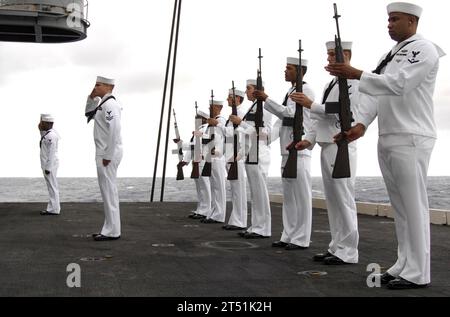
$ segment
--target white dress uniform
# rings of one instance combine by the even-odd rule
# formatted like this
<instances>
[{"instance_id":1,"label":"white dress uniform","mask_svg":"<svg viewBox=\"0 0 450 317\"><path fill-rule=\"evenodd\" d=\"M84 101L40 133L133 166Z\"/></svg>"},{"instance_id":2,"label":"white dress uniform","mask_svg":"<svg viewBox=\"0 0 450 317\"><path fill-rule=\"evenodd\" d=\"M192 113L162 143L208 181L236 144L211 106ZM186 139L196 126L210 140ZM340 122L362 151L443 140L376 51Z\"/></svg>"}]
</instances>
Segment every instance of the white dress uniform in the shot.
<instances>
[{"instance_id":1,"label":"white dress uniform","mask_svg":"<svg viewBox=\"0 0 450 317\"><path fill-rule=\"evenodd\" d=\"M312 189L310 168L311 164L311 151L308 149L298 152L297 167L297 179L291 179L282 178L283 190L283 205L282 209L283 219L283 232L280 241L302 247L309 247L310 241L312 221ZM279 118L275 125L282 125L279 129L280 145L280 149L282 157L282 163L281 172L287 161L289 152L285 149L289 144L293 142L293 128L289 124L295 114L296 103L289 98L286 98L285 106L277 103L269 98L267 98L264 108ZM310 110L303 107L304 128L306 135L310 131L313 123L310 117ZM314 93L306 82L303 86L303 92L312 100L314 100ZM286 97L290 94L295 91L295 87L290 88Z\"/></svg>"},{"instance_id":2,"label":"white dress uniform","mask_svg":"<svg viewBox=\"0 0 450 317\"><path fill-rule=\"evenodd\" d=\"M58 134L54 129L51 129L47 131L41 131L40 154L40 158L41 166L48 190L49 194L49 201L47 205L46 212L54 214L60 214L60 205L59 188L57 180L57 171L59 166L58 151L58 142L60 138ZM45 171L49 171L51 173L46 175Z\"/></svg>"},{"instance_id":3,"label":"white dress uniform","mask_svg":"<svg viewBox=\"0 0 450 317\"><path fill-rule=\"evenodd\" d=\"M101 193L104 204L105 220L101 233L103 236L112 237L120 237L121 231L119 196L116 181L118 167L122 159L123 152L122 148L121 131L121 107L115 99L111 98L112 94L106 94L100 102L100 107L95 114L94 137L96 152L96 160L98 180ZM98 97L94 100L88 96L86 108L86 112L98 106ZM112 161L107 167L103 166L103 159ZM106 99L107 101L102 104Z\"/></svg>"},{"instance_id":4,"label":"white dress uniform","mask_svg":"<svg viewBox=\"0 0 450 317\"><path fill-rule=\"evenodd\" d=\"M199 178L195 179L194 180L196 188L198 200L197 207L195 211L192 212L195 214L199 214L206 217L211 213L211 188L210 181L209 177L201 176L201 172L204 166L204 160L199 161L199 170L200 174ZM186 154L183 160L185 162L189 162L194 159L193 154L195 146L200 146L200 150L203 144L196 144L197 139L193 136L190 141L190 144L186 147L182 147ZM204 133L206 132L207 124L204 124L199 127L199 132Z\"/></svg>"},{"instance_id":5,"label":"white dress uniform","mask_svg":"<svg viewBox=\"0 0 450 317\"><path fill-rule=\"evenodd\" d=\"M203 140L209 140L213 134L215 138L207 145L204 144L203 151L205 159L208 159L209 156L207 152L212 153L210 152L214 147L215 153L211 159L211 175L210 179L211 193L211 211L207 217L207 219L211 219L220 222L225 222L226 214L226 179L227 175L226 166L226 162L224 154L224 141L223 128L226 122L225 118L221 116L216 116L215 119L219 121L218 126L214 127L212 126L207 128L206 133L202 136Z\"/></svg>"},{"instance_id":6,"label":"white dress uniform","mask_svg":"<svg viewBox=\"0 0 450 317\"><path fill-rule=\"evenodd\" d=\"M380 75L366 72L361 75L359 91L378 97L378 108L373 107L361 115L360 122L367 127L378 114L379 137L378 154L380 167L394 211L398 248L398 261L387 271L390 275L401 278L416 284L430 284L430 224L427 190L427 174L430 158L436 139L436 129L433 115L434 109L432 98L439 66L439 58L445 55L441 48L417 34L394 46L391 52L395 57L384 69Z\"/></svg>"},{"instance_id":7,"label":"white dress uniform","mask_svg":"<svg viewBox=\"0 0 450 317\"><path fill-rule=\"evenodd\" d=\"M321 146L321 170L331 235L331 243L330 241L328 252L347 263L358 263L358 246L359 238L357 218L357 211L355 199L355 185L357 161L357 145L355 141L348 145L351 174L351 178L336 179L332 178L333 169L337 152L337 146L334 142L333 137L341 132L338 114L327 114L325 111L325 102L339 102L339 90L338 79L334 78L326 87L324 91L324 96L321 104L314 102L311 107L311 118L316 120L312 130L310 134L303 137L312 144L317 143ZM348 80L351 109L354 119L360 103L364 100L358 90L359 80ZM366 94L365 97L369 98Z\"/></svg>"},{"instance_id":8,"label":"white dress uniform","mask_svg":"<svg viewBox=\"0 0 450 317\"><path fill-rule=\"evenodd\" d=\"M263 110L263 116L264 128L261 129L258 149L257 148L257 138L255 124L256 101L248 111L238 128L245 136L245 151L243 156L246 161L245 167L251 195L251 225L246 231L250 233L255 233L266 237L271 236L271 216L270 201L267 186L267 180L270 161L270 142L269 137L271 134L272 120L272 116L267 110ZM256 157L257 150L260 151ZM258 157L258 162L255 162Z\"/></svg>"},{"instance_id":9,"label":"white dress uniform","mask_svg":"<svg viewBox=\"0 0 450 317\"><path fill-rule=\"evenodd\" d=\"M232 211L227 224L230 225L242 228L247 228L247 205L246 178L244 159L243 155L239 155L237 164L238 170L238 180L229 180L231 189ZM233 162L234 150L234 133L237 133L238 147L238 153L242 153L241 147L244 145L243 140L243 136L238 128L235 130L231 121L227 121L224 131L225 137L225 156L227 163ZM245 110L242 104L237 107L237 116L242 119L246 113L246 108ZM229 169L230 164L227 164L227 169Z\"/></svg>"}]
</instances>

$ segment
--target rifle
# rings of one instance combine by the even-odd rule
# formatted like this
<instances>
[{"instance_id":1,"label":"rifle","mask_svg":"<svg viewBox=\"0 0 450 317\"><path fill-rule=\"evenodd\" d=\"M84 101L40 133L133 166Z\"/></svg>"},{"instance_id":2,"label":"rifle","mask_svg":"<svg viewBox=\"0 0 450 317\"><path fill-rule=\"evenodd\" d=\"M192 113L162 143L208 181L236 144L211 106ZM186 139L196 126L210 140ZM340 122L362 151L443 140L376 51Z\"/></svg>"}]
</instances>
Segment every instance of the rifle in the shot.
<instances>
[{"instance_id":1,"label":"rifle","mask_svg":"<svg viewBox=\"0 0 450 317\"><path fill-rule=\"evenodd\" d=\"M174 154L178 154L179 162L177 165L177 175L176 180L184 180L183 167L183 155L182 144L178 128L176 116L175 109L173 109L174 122L174 126L175 130L176 140L178 140L177 145L178 149L173 151Z\"/></svg>"},{"instance_id":2,"label":"rifle","mask_svg":"<svg viewBox=\"0 0 450 317\"><path fill-rule=\"evenodd\" d=\"M341 130L340 134L341 136L338 141L336 141L338 148L332 174L332 177L337 179L344 178L349 178L351 175L348 146L349 143L345 136L345 132L351 128L351 124L353 120L350 106L350 102L347 79L345 78L338 77L339 93L339 99L337 111L327 111L327 113L338 113ZM334 5L334 12L335 14L333 18L336 20L337 36L335 34L335 54L337 63L344 63L344 57L338 19L342 16L338 15L336 2Z\"/></svg>"},{"instance_id":3,"label":"rifle","mask_svg":"<svg viewBox=\"0 0 450 317\"><path fill-rule=\"evenodd\" d=\"M230 166L227 179L230 180L237 180L238 178L238 164L237 160L238 150L238 138L237 134L235 130L238 126L239 125L233 124L233 130L234 128L233 137L233 160L230 164ZM235 99L236 99L234 81L232 81L232 115L238 116L237 115L237 109Z\"/></svg>"},{"instance_id":4,"label":"rifle","mask_svg":"<svg viewBox=\"0 0 450 317\"><path fill-rule=\"evenodd\" d=\"M203 145L208 145L208 152L206 156L205 154L205 163L201 175L207 177L211 177L211 171L212 167L211 163L212 153L214 150L214 148L210 149L209 143L213 141L216 135L212 134L211 134L209 140L203 140L207 142L203 143L203 141L202 142ZM211 119L214 115L213 111L214 97L214 93L212 89L211 91L211 95L210 116ZM208 125L207 130L207 132L210 127L212 126Z\"/></svg>"},{"instance_id":5,"label":"rifle","mask_svg":"<svg viewBox=\"0 0 450 317\"><path fill-rule=\"evenodd\" d=\"M201 157L201 137L197 136L195 136L195 140L193 145L191 145L191 153L193 153L192 162L192 166L191 179L197 179L200 177L199 164L202 158ZM201 125L201 121L198 117L198 109L197 100L195 103L196 116L195 117L195 131L198 131Z\"/></svg>"},{"instance_id":6,"label":"rifle","mask_svg":"<svg viewBox=\"0 0 450 317\"><path fill-rule=\"evenodd\" d=\"M293 132L293 142L289 148L288 147L289 154L288 158L283 170L282 177L285 178L293 179L297 178L297 151L295 147L296 144L301 141L303 134L304 136L303 117L303 107L300 103L296 103L296 109L294 117ZM296 92L303 92L303 79L301 58L303 49L302 50L301 40L299 40L299 64L297 68L296 88Z\"/></svg>"},{"instance_id":7,"label":"rifle","mask_svg":"<svg viewBox=\"0 0 450 317\"><path fill-rule=\"evenodd\" d=\"M260 129L264 127L263 116L263 101L257 100L257 106L255 114L255 127L257 136L256 141L256 164L259 164L259 147L260 133ZM259 63L259 68L257 71L256 89L259 90L263 91L262 76L262 65L261 61L263 57L261 54L261 48L259 48L259 57L258 55Z\"/></svg>"}]
</instances>

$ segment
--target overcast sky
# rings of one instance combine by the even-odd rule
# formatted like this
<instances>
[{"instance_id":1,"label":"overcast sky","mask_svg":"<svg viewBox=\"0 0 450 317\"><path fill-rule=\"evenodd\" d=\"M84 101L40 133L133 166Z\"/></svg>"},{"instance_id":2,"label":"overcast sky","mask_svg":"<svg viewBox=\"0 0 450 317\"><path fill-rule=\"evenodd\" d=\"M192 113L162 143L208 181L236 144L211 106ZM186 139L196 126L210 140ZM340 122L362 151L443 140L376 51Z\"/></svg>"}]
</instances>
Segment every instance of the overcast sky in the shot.
<instances>
[{"instance_id":1,"label":"overcast sky","mask_svg":"<svg viewBox=\"0 0 450 317\"><path fill-rule=\"evenodd\" d=\"M61 136L59 177L96 177L92 123L88 127L84 114L85 99L92 89L97 75L115 77L117 81L116 94L123 105L122 128L124 148L124 158L118 172L120 177L152 176L173 7L173 1L161 0L91 0L89 8L89 20L91 24L86 41L67 44L46 44L0 43L0 89L3 130L0 177L41 177L38 145L40 137L37 128L40 113L52 113L56 118L55 128ZM333 1L270 0L183 0L174 100L182 138L188 140L194 125L194 102L198 101L201 108L207 109L210 92L213 88L217 98L224 100L232 80L243 91L246 79L256 77L258 47L263 49L263 76L269 96L281 102L290 85L283 80L286 56L297 56L298 40L302 40L304 51L303 56L309 60L309 69L305 78L320 99L324 85L332 78L322 69L326 64L325 42L334 38ZM365 70L373 70L382 54L386 52L395 44L388 36L386 6L390 1L342 0L337 2L341 17L341 33L343 40L354 41L352 65ZM442 58L434 97L438 139L432 158L429 176L450 176L450 106L450 57ZM449 54L450 50L447 22L450 3L440 0L413 1L425 8L419 26L419 32L439 45ZM358 154L358 176L380 176L376 153L377 127L373 124L364 138L359 141ZM272 146L272 161L269 176L279 176L280 159L278 142ZM320 176L319 147L313 151L312 176ZM167 176L175 176L177 157L169 153ZM224 108L224 114L228 116L229 110Z\"/></svg>"}]
</instances>

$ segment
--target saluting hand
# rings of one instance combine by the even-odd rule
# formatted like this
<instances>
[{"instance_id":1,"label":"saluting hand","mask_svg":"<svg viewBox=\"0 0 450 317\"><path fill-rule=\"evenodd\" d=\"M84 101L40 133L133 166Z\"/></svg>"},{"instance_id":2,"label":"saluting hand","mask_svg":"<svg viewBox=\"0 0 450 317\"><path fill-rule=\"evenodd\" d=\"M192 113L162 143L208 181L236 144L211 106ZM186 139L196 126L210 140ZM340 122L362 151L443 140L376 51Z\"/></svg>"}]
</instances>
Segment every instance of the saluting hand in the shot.
<instances>
[{"instance_id":1,"label":"saluting hand","mask_svg":"<svg viewBox=\"0 0 450 317\"><path fill-rule=\"evenodd\" d=\"M329 72L331 75L343 78L350 79L360 79L362 75L363 71L357 69L348 64L342 63L329 63L325 68L325 70Z\"/></svg>"},{"instance_id":2,"label":"saluting hand","mask_svg":"<svg viewBox=\"0 0 450 317\"><path fill-rule=\"evenodd\" d=\"M313 102L313 101L309 99L306 95L300 92L295 92L291 94L290 95L289 97L295 102L302 105L304 107L310 109Z\"/></svg>"},{"instance_id":3,"label":"saluting hand","mask_svg":"<svg viewBox=\"0 0 450 317\"><path fill-rule=\"evenodd\" d=\"M90 98L94 99L96 97L95 88L94 86L94 88L90 94Z\"/></svg>"},{"instance_id":4,"label":"saluting hand","mask_svg":"<svg viewBox=\"0 0 450 317\"><path fill-rule=\"evenodd\" d=\"M363 136L364 136L366 129L366 128L363 124L359 123L358 123L350 129L348 131L344 132L345 138L350 142L352 142L358 139ZM336 143L342 139L342 133L340 133L334 136L334 142Z\"/></svg>"}]
</instances>

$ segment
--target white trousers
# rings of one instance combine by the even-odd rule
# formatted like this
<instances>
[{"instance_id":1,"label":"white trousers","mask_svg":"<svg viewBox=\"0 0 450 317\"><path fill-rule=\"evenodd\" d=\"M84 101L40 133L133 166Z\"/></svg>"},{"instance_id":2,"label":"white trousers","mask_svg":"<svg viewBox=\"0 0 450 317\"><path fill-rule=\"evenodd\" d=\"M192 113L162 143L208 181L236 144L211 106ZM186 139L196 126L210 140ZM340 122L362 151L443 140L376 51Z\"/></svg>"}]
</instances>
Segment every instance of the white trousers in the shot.
<instances>
[{"instance_id":1,"label":"white trousers","mask_svg":"<svg viewBox=\"0 0 450 317\"><path fill-rule=\"evenodd\" d=\"M357 215L357 210L355 200L355 184L356 174L357 152L356 142L353 142L348 145L351 174L351 178L336 179L332 178L332 173L335 161L337 150L337 145L333 143L321 143L321 164L322 178L323 182L331 234L331 240L328 251L329 252L347 263L358 263L358 245L359 239Z\"/></svg>"},{"instance_id":2,"label":"white trousers","mask_svg":"<svg viewBox=\"0 0 450 317\"><path fill-rule=\"evenodd\" d=\"M220 158L214 158L211 160L212 166L211 165L212 170L210 179L211 191L211 211L208 218L221 222L225 222L226 214L226 177L227 173L225 165L225 161L224 157Z\"/></svg>"},{"instance_id":3,"label":"white trousers","mask_svg":"<svg viewBox=\"0 0 450 317\"><path fill-rule=\"evenodd\" d=\"M255 233L265 236L271 236L271 213L269 195L267 187L267 175L262 164L254 165L247 164L245 165L251 196L251 225L247 230L248 232Z\"/></svg>"},{"instance_id":4,"label":"white trousers","mask_svg":"<svg viewBox=\"0 0 450 317\"><path fill-rule=\"evenodd\" d=\"M46 175L44 169L43 173L44 177L47 187L49 195L49 199L46 210L47 212L55 214L60 214L60 209L61 211L60 205L59 188L57 180L57 168L53 168L55 169L50 170L50 174Z\"/></svg>"},{"instance_id":5,"label":"white trousers","mask_svg":"<svg viewBox=\"0 0 450 317\"><path fill-rule=\"evenodd\" d=\"M239 227L246 228L247 226L247 195L246 191L245 170L244 162L242 160L238 162L238 180L230 180L231 193L232 207L232 211L229 218L228 224Z\"/></svg>"},{"instance_id":6,"label":"white trousers","mask_svg":"<svg viewBox=\"0 0 450 317\"><path fill-rule=\"evenodd\" d=\"M431 282L430 273L430 220L427 190L427 174L431 155L436 139L414 135L387 135L379 137L378 148L379 163L394 212L397 239L398 243L398 260L387 272L394 277L400 277L417 284L427 284Z\"/></svg>"},{"instance_id":7,"label":"white trousers","mask_svg":"<svg viewBox=\"0 0 450 317\"><path fill-rule=\"evenodd\" d=\"M198 201L196 210L193 212L204 216L208 216L211 212L211 188L210 181L209 177L204 177L200 175L198 179L194 179L195 184L196 186ZM199 164L199 170L202 171L204 164Z\"/></svg>"},{"instance_id":8,"label":"white trousers","mask_svg":"<svg viewBox=\"0 0 450 317\"><path fill-rule=\"evenodd\" d=\"M290 243L304 247L309 247L310 241L312 221L312 187L310 170L311 160L311 156L298 155L297 164L297 179L290 179L282 178L283 194L282 216L283 220L283 232L280 240L286 243ZM282 155L282 166L284 166L288 157L287 155Z\"/></svg>"},{"instance_id":9,"label":"white trousers","mask_svg":"<svg viewBox=\"0 0 450 317\"><path fill-rule=\"evenodd\" d=\"M121 234L121 226L120 215L119 196L116 182L117 174L117 170L123 155L121 155L114 159L113 159L107 167L103 166L103 160L99 157L96 158L98 181L104 205L104 209L105 219L101 234L110 237L119 237Z\"/></svg>"}]
</instances>

